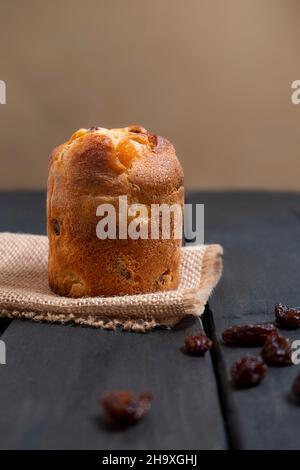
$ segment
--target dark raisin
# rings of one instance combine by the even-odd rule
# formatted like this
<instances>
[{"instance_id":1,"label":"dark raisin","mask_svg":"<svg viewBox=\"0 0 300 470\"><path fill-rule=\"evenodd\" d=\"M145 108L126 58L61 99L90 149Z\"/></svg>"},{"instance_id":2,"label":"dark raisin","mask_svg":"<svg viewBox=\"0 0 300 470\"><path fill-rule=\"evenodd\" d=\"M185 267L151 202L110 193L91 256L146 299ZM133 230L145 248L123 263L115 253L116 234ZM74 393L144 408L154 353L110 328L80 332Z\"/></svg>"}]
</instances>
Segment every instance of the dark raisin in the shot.
<instances>
[{"instance_id":1,"label":"dark raisin","mask_svg":"<svg viewBox=\"0 0 300 470\"><path fill-rule=\"evenodd\" d=\"M293 383L292 389L295 396L300 400L300 374L299 372L295 379Z\"/></svg>"},{"instance_id":2,"label":"dark raisin","mask_svg":"<svg viewBox=\"0 0 300 470\"><path fill-rule=\"evenodd\" d=\"M239 388L247 388L252 387L260 383L265 376L267 372L267 367L259 357L249 356L249 355L244 357L239 360L232 366L231 370L231 374L232 380L235 386Z\"/></svg>"},{"instance_id":3,"label":"dark raisin","mask_svg":"<svg viewBox=\"0 0 300 470\"><path fill-rule=\"evenodd\" d=\"M126 268L122 268L121 270L120 268L120 275L126 279L129 280L131 279L131 275L130 270L129 272Z\"/></svg>"},{"instance_id":4,"label":"dark raisin","mask_svg":"<svg viewBox=\"0 0 300 470\"><path fill-rule=\"evenodd\" d=\"M117 271L119 275L127 280L130 280L132 276L131 272L127 269L126 265L121 261L117 259L113 263L113 268Z\"/></svg>"},{"instance_id":5,"label":"dark raisin","mask_svg":"<svg viewBox=\"0 0 300 470\"><path fill-rule=\"evenodd\" d=\"M259 346L263 345L268 335L278 332L274 325L270 324L248 324L250 325L234 326L229 328L224 331L222 336L223 340L226 345L235 346Z\"/></svg>"},{"instance_id":6,"label":"dark raisin","mask_svg":"<svg viewBox=\"0 0 300 470\"><path fill-rule=\"evenodd\" d=\"M147 134L149 142L152 148L156 147L158 142L158 140L157 135L149 133Z\"/></svg>"},{"instance_id":7,"label":"dark raisin","mask_svg":"<svg viewBox=\"0 0 300 470\"><path fill-rule=\"evenodd\" d=\"M157 135L151 133L141 126L137 125L132 125L127 128L129 132L137 134L141 134L147 137L151 147L152 147L152 149L157 146L158 140Z\"/></svg>"},{"instance_id":8,"label":"dark raisin","mask_svg":"<svg viewBox=\"0 0 300 470\"><path fill-rule=\"evenodd\" d=\"M291 357L291 345L289 339L284 337L277 334L269 335L266 340L262 350L261 355L263 359L268 365L273 366L283 366L292 364Z\"/></svg>"},{"instance_id":9,"label":"dark raisin","mask_svg":"<svg viewBox=\"0 0 300 470\"><path fill-rule=\"evenodd\" d=\"M171 274L169 269L164 272L165 273L160 274L160 275L156 280L156 284L160 286L163 286L167 284L173 280L173 278Z\"/></svg>"},{"instance_id":10,"label":"dark raisin","mask_svg":"<svg viewBox=\"0 0 300 470\"><path fill-rule=\"evenodd\" d=\"M201 334L186 336L185 339L185 350L190 354L202 356L209 350L213 347L213 342L204 334L199 333Z\"/></svg>"},{"instance_id":11,"label":"dark raisin","mask_svg":"<svg viewBox=\"0 0 300 470\"><path fill-rule=\"evenodd\" d=\"M137 124L138 125L132 125L127 127L128 131L134 133L138 134L140 133L146 135L148 134L148 131L143 127Z\"/></svg>"},{"instance_id":12,"label":"dark raisin","mask_svg":"<svg viewBox=\"0 0 300 470\"><path fill-rule=\"evenodd\" d=\"M88 131L96 131L100 129L100 127L94 126L90 126L92 127L88 128Z\"/></svg>"},{"instance_id":13,"label":"dark raisin","mask_svg":"<svg viewBox=\"0 0 300 470\"><path fill-rule=\"evenodd\" d=\"M52 227L53 231L56 236L59 236L61 231L61 222L57 219L53 219L52 222Z\"/></svg>"},{"instance_id":14,"label":"dark raisin","mask_svg":"<svg viewBox=\"0 0 300 470\"><path fill-rule=\"evenodd\" d=\"M275 317L278 324L282 327L288 329L296 329L300 327L300 309L296 308L292 308L287 306L280 303L276 305L275 306Z\"/></svg>"},{"instance_id":15,"label":"dark raisin","mask_svg":"<svg viewBox=\"0 0 300 470\"><path fill-rule=\"evenodd\" d=\"M123 424L132 424L144 417L149 410L151 405L152 397L151 393L145 392L137 396L132 391L126 390L122 390L118 391L106 392L101 399L102 406L107 416L114 421Z\"/></svg>"}]
</instances>

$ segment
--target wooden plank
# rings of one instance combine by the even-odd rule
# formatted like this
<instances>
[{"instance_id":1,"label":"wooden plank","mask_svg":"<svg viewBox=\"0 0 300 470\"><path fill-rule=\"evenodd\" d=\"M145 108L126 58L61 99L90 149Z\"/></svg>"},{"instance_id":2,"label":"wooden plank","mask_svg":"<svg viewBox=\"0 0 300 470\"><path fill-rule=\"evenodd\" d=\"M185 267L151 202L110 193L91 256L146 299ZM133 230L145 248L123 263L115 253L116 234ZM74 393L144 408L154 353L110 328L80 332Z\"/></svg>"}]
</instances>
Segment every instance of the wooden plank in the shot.
<instances>
[{"instance_id":1,"label":"wooden plank","mask_svg":"<svg viewBox=\"0 0 300 470\"><path fill-rule=\"evenodd\" d=\"M67 448L112 449L170 449L223 448L225 444L215 384L210 374L210 356L203 359L188 357L179 350L187 331L200 328L194 324L171 332L161 331L144 335L140 334L103 331L85 328L55 325L35 324L25 321L14 321L1 338L6 341L7 365L0 368L0 399L5 405L5 411L0 415L1 448ZM106 389L130 388L137 391L150 390L154 397L152 410L142 422L124 432L105 426L99 404L101 395Z\"/></svg>"},{"instance_id":2,"label":"wooden plank","mask_svg":"<svg viewBox=\"0 0 300 470\"><path fill-rule=\"evenodd\" d=\"M46 195L44 191L0 191L0 232L6 231L40 234L46 234Z\"/></svg>"},{"instance_id":3,"label":"wooden plank","mask_svg":"<svg viewBox=\"0 0 300 470\"><path fill-rule=\"evenodd\" d=\"M227 444L211 359L209 355L204 358L188 357L180 349L187 333L200 330L200 323L194 319L185 322L172 331L157 330L148 334L142 334L105 331L89 328L32 323L28 321L14 320L1 337L6 342L7 365L0 367L0 401L6 405L0 416L0 448L29 448L149 449L224 449ZM106 389L130 388L137 391L150 390L154 395L153 408L145 419L125 432L107 427L102 418L99 402L101 395ZM20 195L6 195L0 197L1 208L9 206L12 212L8 214L8 224L2 219L1 230L43 232L44 220L42 213L44 194L21 195L24 203L20 203Z\"/></svg>"},{"instance_id":4,"label":"wooden plank","mask_svg":"<svg viewBox=\"0 0 300 470\"><path fill-rule=\"evenodd\" d=\"M225 267L222 280L210 302L210 306L214 317L216 337L220 340L223 329L233 324L242 324L273 320L274 305L280 301L294 305L300 305L299 283L300 275L300 194L246 193L203 194L199 193L190 195L189 202L205 203L205 227L206 243L218 242L223 244L225 252L224 261ZM296 365L280 369L269 368L267 378L259 387L241 391L234 391L229 382L229 369L233 362L248 352L258 355L260 348L245 349L224 347L220 342L218 347L220 354L216 357L219 379L222 383L223 399L228 405L225 411L227 422L231 428L229 432L233 446L246 449L300 449L299 430L300 407L296 406L290 395L291 384L299 369ZM281 332L292 339L300 339L300 331ZM212 327L212 318L208 318L208 322Z\"/></svg>"}]
</instances>

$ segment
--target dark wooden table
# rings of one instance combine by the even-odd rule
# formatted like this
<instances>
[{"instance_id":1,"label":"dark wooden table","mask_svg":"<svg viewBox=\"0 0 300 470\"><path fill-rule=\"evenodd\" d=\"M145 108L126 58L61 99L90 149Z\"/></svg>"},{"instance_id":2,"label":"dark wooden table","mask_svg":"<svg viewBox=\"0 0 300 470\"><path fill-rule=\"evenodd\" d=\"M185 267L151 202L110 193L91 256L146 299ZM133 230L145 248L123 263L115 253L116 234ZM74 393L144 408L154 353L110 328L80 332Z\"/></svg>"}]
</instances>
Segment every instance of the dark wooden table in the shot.
<instances>
[{"instance_id":1,"label":"dark wooden table","mask_svg":"<svg viewBox=\"0 0 300 470\"><path fill-rule=\"evenodd\" d=\"M196 319L187 320L171 331L159 330L146 334L115 332L81 327L42 324L19 320L0 322L1 339L5 341L7 350L7 365L0 365L0 448L41 449L225 449L229 448L250 449L300 449L299 427L300 407L295 404L290 394L291 383L298 370L297 366L269 370L266 379L259 387L242 391L233 390L228 373L231 363L250 350L234 349L223 346L220 341L222 330L229 325L272 320L274 303L279 301L300 305L300 194L235 192L219 193L194 192L187 196L188 202L205 203L205 243L221 243L224 247L224 275L212 298L203 317L204 329L216 341L213 351L204 358L192 358L183 354L180 349L187 332L200 330L202 324ZM152 410L144 420L125 431L107 426L101 416L99 398L104 390L129 387L137 391L149 390L155 395ZM45 233L45 194L41 192L1 192L0 197L0 231ZM300 332L294 331L287 334L294 339L300 338ZM250 352L257 353L259 349L254 348Z\"/></svg>"}]
</instances>

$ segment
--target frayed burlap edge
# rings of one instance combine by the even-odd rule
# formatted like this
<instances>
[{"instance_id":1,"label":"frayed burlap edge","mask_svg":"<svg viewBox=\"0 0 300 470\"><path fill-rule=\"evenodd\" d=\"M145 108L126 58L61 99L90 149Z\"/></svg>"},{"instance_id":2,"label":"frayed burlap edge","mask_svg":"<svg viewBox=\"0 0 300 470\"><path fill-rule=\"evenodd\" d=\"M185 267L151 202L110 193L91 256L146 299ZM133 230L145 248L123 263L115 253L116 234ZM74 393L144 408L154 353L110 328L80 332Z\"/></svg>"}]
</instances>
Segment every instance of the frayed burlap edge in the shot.
<instances>
[{"instance_id":1,"label":"frayed burlap edge","mask_svg":"<svg viewBox=\"0 0 300 470\"><path fill-rule=\"evenodd\" d=\"M215 287L221 278L223 269L223 260L222 262L223 248L219 245L208 245L203 256L200 283L198 288L185 291L183 298L183 303L185 312L190 315L199 316L203 313L205 306Z\"/></svg>"},{"instance_id":2,"label":"frayed burlap edge","mask_svg":"<svg viewBox=\"0 0 300 470\"><path fill-rule=\"evenodd\" d=\"M177 312L163 317L154 315L150 318L131 319L127 318L109 318L108 316L98 315L77 316L71 313L57 314L50 312L42 312L24 311L20 309L8 309L7 306L0 306L0 318L23 319L28 319L38 322L43 322L80 325L111 330L121 327L124 331L145 332L149 331L157 327L164 327L168 328L172 327L185 317L189 315L199 316L203 313L206 304L214 288L217 284L222 274L223 265L222 260L223 248L216 244L207 246L202 259L200 282L198 288L191 289L187 289L182 292L180 304Z\"/></svg>"},{"instance_id":3,"label":"frayed burlap edge","mask_svg":"<svg viewBox=\"0 0 300 470\"><path fill-rule=\"evenodd\" d=\"M85 318L76 316L72 314L54 314L50 312L41 313L13 310L12 311L1 309L0 318L23 319L27 319L38 322L44 322L87 326L95 328L101 328L110 330L114 330L118 327L121 327L124 331L145 332L159 326L164 326L168 327L170 325L160 325L154 320L131 320L111 319L113 320L105 319L99 319L99 317L90 315Z\"/></svg>"}]
</instances>

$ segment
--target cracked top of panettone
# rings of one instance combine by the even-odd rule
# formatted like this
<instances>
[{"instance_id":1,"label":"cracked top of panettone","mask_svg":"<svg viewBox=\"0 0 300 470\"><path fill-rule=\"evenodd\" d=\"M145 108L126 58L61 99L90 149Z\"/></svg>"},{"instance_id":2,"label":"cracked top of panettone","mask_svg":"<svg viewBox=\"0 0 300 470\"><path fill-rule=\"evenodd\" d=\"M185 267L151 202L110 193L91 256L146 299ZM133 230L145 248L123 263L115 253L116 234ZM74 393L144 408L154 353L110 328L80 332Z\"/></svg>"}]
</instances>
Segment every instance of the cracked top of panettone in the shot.
<instances>
[{"instance_id":1,"label":"cracked top of panettone","mask_svg":"<svg viewBox=\"0 0 300 470\"><path fill-rule=\"evenodd\" d=\"M76 186L79 192L86 191L92 195L110 195L127 194L129 186L139 189L141 193L151 195L172 194L183 186L183 172L172 144L166 139L148 132L145 128L139 125L133 125L123 128L108 129L101 127L82 128L75 132L68 141L53 150L50 156L49 172L56 178L64 178Z\"/></svg>"}]
</instances>

